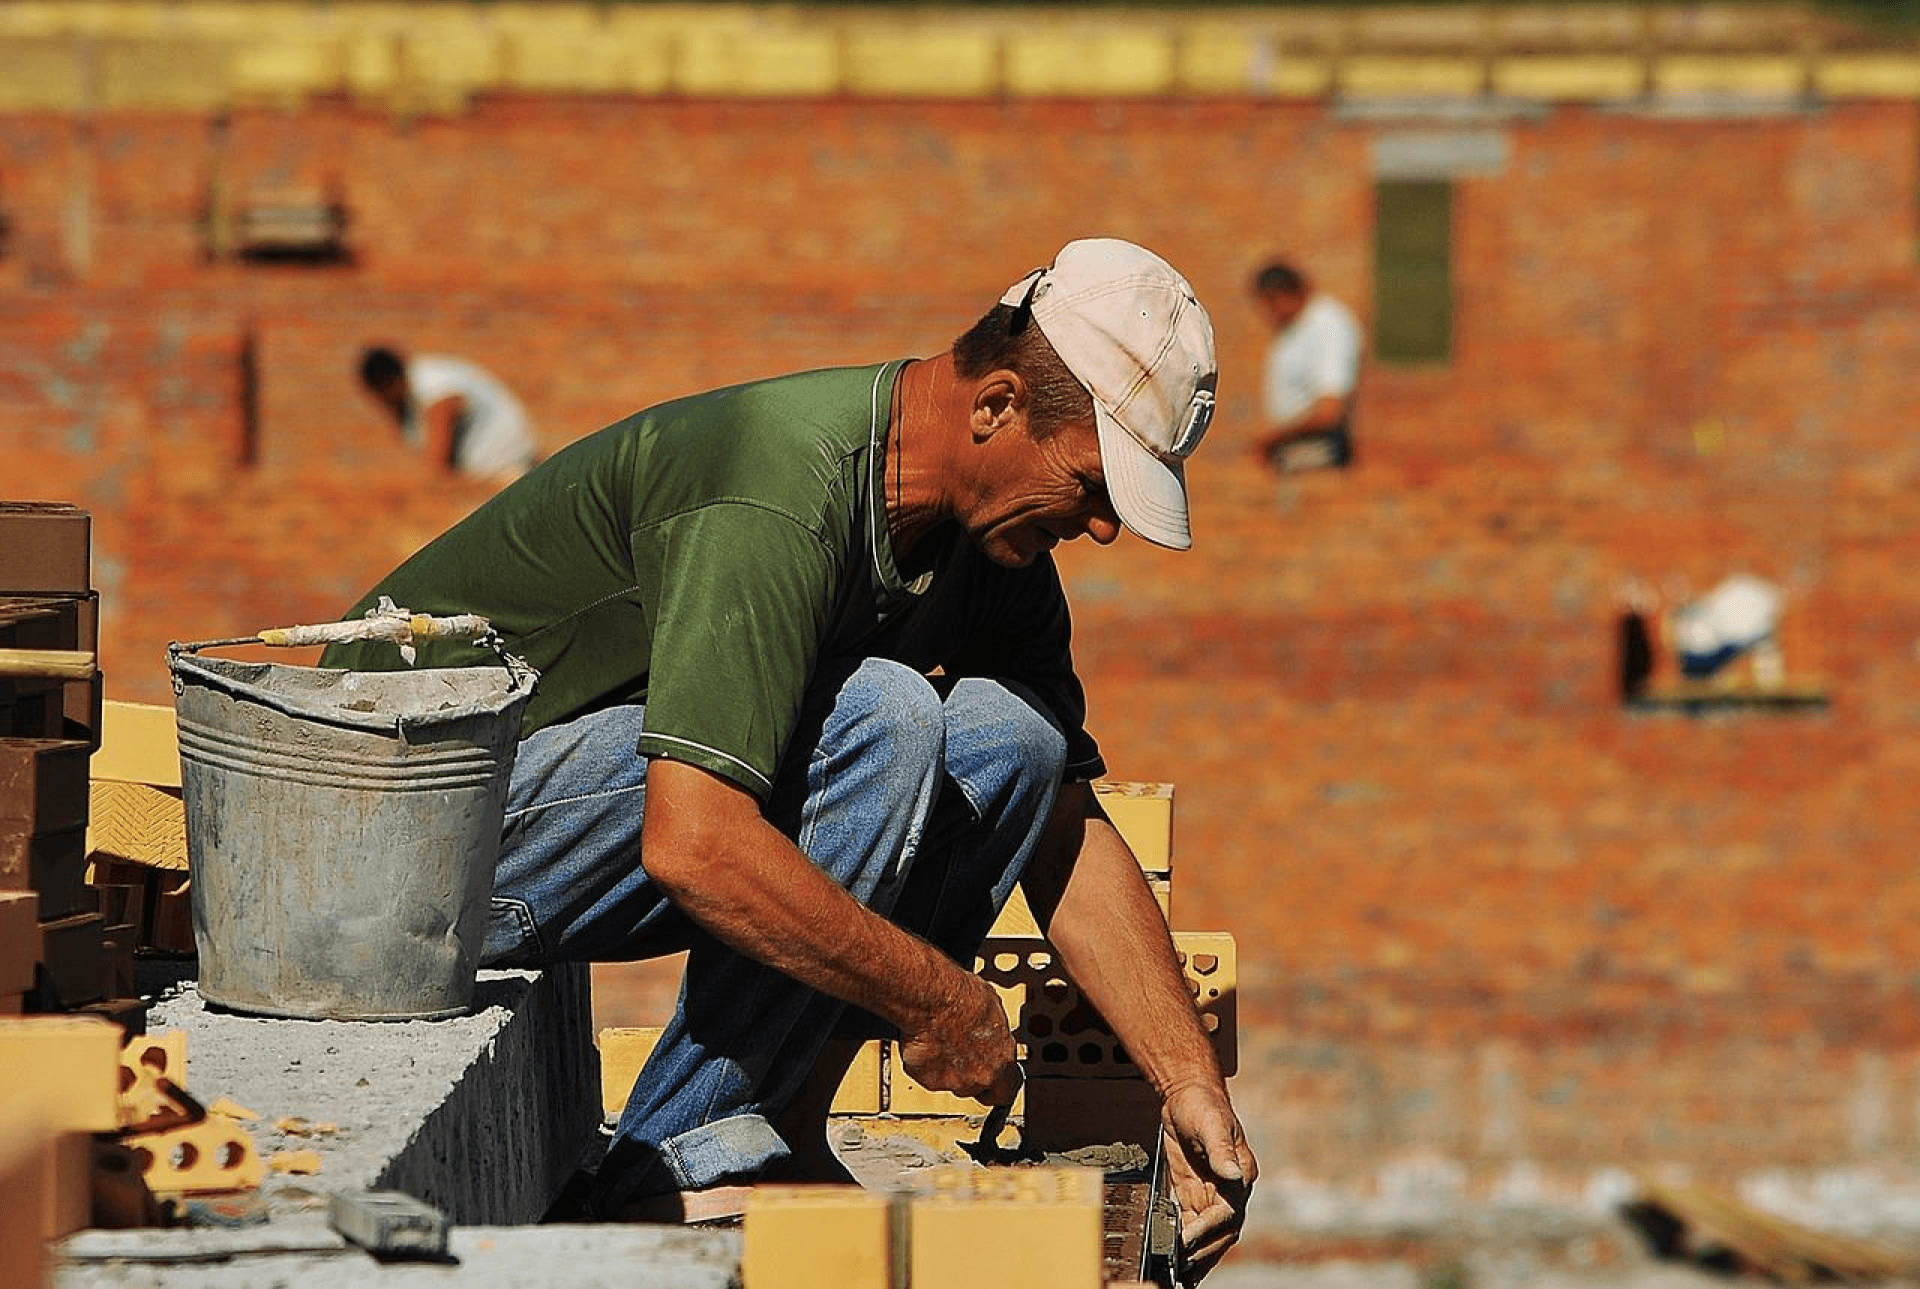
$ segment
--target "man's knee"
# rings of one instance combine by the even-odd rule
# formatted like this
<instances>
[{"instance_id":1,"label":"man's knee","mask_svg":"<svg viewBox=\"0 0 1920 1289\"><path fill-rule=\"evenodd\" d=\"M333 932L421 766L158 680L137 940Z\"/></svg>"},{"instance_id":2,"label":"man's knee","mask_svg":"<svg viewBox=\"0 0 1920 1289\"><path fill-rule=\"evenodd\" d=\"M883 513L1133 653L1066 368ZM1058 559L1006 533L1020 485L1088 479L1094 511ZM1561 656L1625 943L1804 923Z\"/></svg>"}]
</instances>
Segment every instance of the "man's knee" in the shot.
<instances>
[{"instance_id":1,"label":"man's knee","mask_svg":"<svg viewBox=\"0 0 1920 1289\"><path fill-rule=\"evenodd\" d=\"M1016 683L968 677L955 684L945 706L950 750L964 757L967 749L1016 766L1037 780L1057 783L1064 772L1068 742L1055 717L1037 698Z\"/></svg>"},{"instance_id":2,"label":"man's knee","mask_svg":"<svg viewBox=\"0 0 1920 1289\"><path fill-rule=\"evenodd\" d=\"M938 766L946 742L941 699L927 678L911 667L880 658L862 661L842 687L834 718L865 751L884 753L892 769L919 777L914 771Z\"/></svg>"}]
</instances>

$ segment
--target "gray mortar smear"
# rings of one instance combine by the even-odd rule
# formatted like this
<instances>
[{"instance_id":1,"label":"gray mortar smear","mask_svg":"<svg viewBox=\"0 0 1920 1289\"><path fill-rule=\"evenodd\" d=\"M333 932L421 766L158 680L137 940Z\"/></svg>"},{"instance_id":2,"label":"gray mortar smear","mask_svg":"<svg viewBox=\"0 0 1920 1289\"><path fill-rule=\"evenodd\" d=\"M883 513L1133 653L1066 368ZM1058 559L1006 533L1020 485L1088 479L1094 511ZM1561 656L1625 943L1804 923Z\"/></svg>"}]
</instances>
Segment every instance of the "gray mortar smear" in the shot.
<instances>
[{"instance_id":1,"label":"gray mortar smear","mask_svg":"<svg viewBox=\"0 0 1920 1289\"><path fill-rule=\"evenodd\" d=\"M428 1115L446 1100L460 1077L490 1045L538 979L535 972L482 971L471 1014L446 1020L378 1022L280 1019L240 1015L209 1008L190 981L182 981L151 1004L147 1027L152 1036L179 1029L187 1034L186 1090L205 1106L225 1096L261 1117L240 1123L249 1131L268 1170L262 1191L274 1219L320 1206L336 1190L372 1187ZM277 1152L311 1149L321 1157L321 1172L308 1176L272 1172L270 1160ZM273 1126L283 1117L336 1125L333 1134L293 1135Z\"/></svg>"}]
</instances>

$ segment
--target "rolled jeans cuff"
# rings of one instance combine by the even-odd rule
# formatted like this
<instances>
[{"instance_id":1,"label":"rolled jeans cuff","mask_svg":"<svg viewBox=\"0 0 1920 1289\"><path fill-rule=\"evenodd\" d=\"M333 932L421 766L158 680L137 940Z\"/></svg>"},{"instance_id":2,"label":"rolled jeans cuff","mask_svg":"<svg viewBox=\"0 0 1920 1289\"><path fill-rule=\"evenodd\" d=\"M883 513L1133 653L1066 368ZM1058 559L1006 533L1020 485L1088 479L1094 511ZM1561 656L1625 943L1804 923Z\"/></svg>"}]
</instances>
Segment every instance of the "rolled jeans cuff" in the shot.
<instances>
[{"instance_id":1,"label":"rolled jeans cuff","mask_svg":"<svg viewBox=\"0 0 1920 1289\"><path fill-rule=\"evenodd\" d=\"M648 1148L634 1141L632 1157L620 1161L619 1176L603 1179L597 1206L605 1213L645 1197L669 1191L703 1189L730 1179L757 1177L766 1167L792 1154L789 1147L763 1116L749 1113L718 1119L676 1135Z\"/></svg>"}]
</instances>

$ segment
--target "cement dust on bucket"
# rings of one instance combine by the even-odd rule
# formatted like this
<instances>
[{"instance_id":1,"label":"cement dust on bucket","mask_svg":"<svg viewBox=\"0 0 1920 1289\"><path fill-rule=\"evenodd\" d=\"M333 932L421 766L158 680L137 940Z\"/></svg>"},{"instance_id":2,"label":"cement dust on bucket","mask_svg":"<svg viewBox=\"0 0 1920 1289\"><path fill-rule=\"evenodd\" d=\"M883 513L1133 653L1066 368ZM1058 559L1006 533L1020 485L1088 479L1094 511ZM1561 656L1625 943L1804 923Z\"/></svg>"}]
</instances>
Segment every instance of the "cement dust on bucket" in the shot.
<instances>
[{"instance_id":1,"label":"cement dust on bucket","mask_svg":"<svg viewBox=\"0 0 1920 1289\"><path fill-rule=\"evenodd\" d=\"M251 636L168 646L177 717L200 993L208 1002L237 1012L308 1019L373 1020L437 1019L464 1014L471 1006L521 715L539 679L533 668L507 652L482 616L417 616L385 599L362 620L271 629ZM420 639L467 639L486 660L470 666L363 672L200 657L203 649L244 644L299 646L358 640L390 641L409 665Z\"/></svg>"}]
</instances>

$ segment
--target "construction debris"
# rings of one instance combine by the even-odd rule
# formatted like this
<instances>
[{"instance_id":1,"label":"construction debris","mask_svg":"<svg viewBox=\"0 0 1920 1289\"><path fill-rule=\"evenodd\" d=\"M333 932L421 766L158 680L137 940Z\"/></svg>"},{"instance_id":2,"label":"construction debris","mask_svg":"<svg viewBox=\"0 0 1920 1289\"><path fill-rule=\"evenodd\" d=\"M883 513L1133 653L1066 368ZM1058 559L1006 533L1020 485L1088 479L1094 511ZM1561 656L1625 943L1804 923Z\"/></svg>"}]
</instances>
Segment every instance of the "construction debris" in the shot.
<instances>
[{"instance_id":1,"label":"construction debris","mask_svg":"<svg viewBox=\"0 0 1920 1289\"><path fill-rule=\"evenodd\" d=\"M297 1175L314 1175L322 1170L321 1154L313 1150L283 1150L275 1153L267 1159L267 1168L276 1173L289 1173Z\"/></svg>"},{"instance_id":2,"label":"construction debris","mask_svg":"<svg viewBox=\"0 0 1920 1289\"><path fill-rule=\"evenodd\" d=\"M335 1192L329 1203L329 1221L335 1230L352 1242L379 1258L445 1259L450 1225L445 1213L405 1192L385 1190Z\"/></svg>"},{"instance_id":3,"label":"construction debris","mask_svg":"<svg viewBox=\"0 0 1920 1289\"><path fill-rule=\"evenodd\" d=\"M1626 1214L1661 1255L1732 1273L1761 1276L1785 1284L1835 1283L1860 1285L1879 1284L1909 1276L1920 1270L1920 1261L1869 1241L1808 1228L1757 1209L1719 1191L1696 1184L1668 1184L1642 1173L1636 1175L1644 1197L1626 1207Z\"/></svg>"},{"instance_id":4,"label":"construction debris","mask_svg":"<svg viewBox=\"0 0 1920 1289\"><path fill-rule=\"evenodd\" d=\"M155 1194L163 1197L214 1194L257 1188L265 1178L251 1137L238 1123L220 1116L208 1116L198 1122L157 1132L127 1136L122 1141L144 1160L147 1180Z\"/></svg>"}]
</instances>

